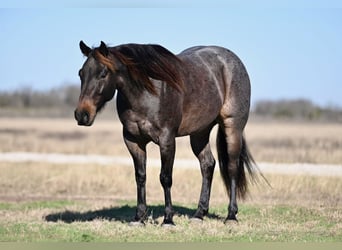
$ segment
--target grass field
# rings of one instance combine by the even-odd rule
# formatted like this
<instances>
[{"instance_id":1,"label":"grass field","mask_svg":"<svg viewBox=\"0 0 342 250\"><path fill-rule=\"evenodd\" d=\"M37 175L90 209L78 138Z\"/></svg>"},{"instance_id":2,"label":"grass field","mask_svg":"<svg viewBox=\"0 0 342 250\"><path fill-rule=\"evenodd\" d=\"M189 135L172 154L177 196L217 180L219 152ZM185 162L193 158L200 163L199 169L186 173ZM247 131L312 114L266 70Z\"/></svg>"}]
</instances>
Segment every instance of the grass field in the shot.
<instances>
[{"instance_id":1,"label":"grass field","mask_svg":"<svg viewBox=\"0 0 342 250\"><path fill-rule=\"evenodd\" d=\"M61 153L74 154L92 154L129 156L122 139L122 127L119 121L113 120L96 120L92 127L79 127L73 119L48 119L0 118L0 152L22 151L27 152ZM342 127L340 124L308 123L290 123L270 122L266 123L256 122L249 122L246 128L245 134L251 151L254 157L257 162L271 162L290 163L299 162L333 164L342 164ZM177 158L194 158L189 145L189 137L177 138ZM149 144L149 156L156 158L159 156L158 148L154 144ZM215 152L215 138L216 134L214 131L211 136L212 148Z\"/></svg>"},{"instance_id":2,"label":"grass field","mask_svg":"<svg viewBox=\"0 0 342 250\"><path fill-rule=\"evenodd\" d=\"M198 241L297 241L323 242L342 240L342 202L340 192L342 185L341 178L324 177L267 175L272 187L262 184L258 186L252 185L246 201L240 201L239 224L224 225L223 220L226 215L226 204L227 200L223 185L216 171L214 179L210 213L203 223L192 223L189 219L195 210L200 187L200 173L195 169L175 169L173 191L176 214L175 218L176 228L166 229L160 227L163 213L163 194L158 179L159 170L155 168L148 169L147 196L150 218L145 227L141 228L130 227L128 223L135 214L135 189L133 169L124 166L109 167L86 165L58 165L14 163L1 163L0 198L0 241L130 241L142 241L146 242L167 241L187 242Z\"/></svg>"},{"instance_id":3,"label":"grass field","mask_svg":"<svg viewBox=\"0 0 342 250\"><path fill-rule=\"evenodd\" d=\"M342 241L342 184L341 177L332 177L284 175L266 174L272 188L263 183L250 186L250 192L246 200L239 202L238 224L222 224L227 212L227 197L219 173L215 172L211 201L210 215L201 223L190 222L189 218L195 211L201 183L200 171L196 169L183 169L175 167L172 193L176 211L174 228L161 228L163 209L163 193L159 181L159 168L148 168L147 179L147 199L149 206L149 219L145 227L138 228L127 225L135 213L136 192L133 168L125 166L110 166L69 164L59 165L44 163L14 163L0 162L0 241L104 241L127 242L142 241L146 242L241 241L250 241L254 242L267 241L331 242ZM90 128L77 127L73 120L57 120L0 119L0 152L8 152L17 151L77 154L95 154L129 156L121 139L121 125L114 121L99 121ZM257 161L270 162L304 162L342 164L342 127L337 124L289 124L272 123L267 125L259 123L249 123L246 132L252 153ZM177 141L177 158L193 158L187 138L182 138ZM150 145L149 156L158 157L157 147Z\"/></svg>"}]
</instances>

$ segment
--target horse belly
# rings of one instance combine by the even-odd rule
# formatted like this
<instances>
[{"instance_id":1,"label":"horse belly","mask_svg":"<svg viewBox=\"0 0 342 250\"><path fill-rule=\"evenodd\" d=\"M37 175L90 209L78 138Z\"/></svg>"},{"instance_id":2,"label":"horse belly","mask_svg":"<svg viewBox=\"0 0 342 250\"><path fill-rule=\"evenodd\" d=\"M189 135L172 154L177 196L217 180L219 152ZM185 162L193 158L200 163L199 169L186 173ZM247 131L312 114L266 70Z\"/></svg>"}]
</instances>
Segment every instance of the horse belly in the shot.
<instances>
[{"instance_id":1,"label":"horse belly","mask_svg":"<svg viewBox=\"0 0 342 250\"><path fill-rule=\"evenodd\" d=\"M206 129L216 123L216 118L218 117L222 104L221 100L218 98L207 98L209 99L199 101L195 101L191 102L192 103L187 106L183 108L182 120L178 130L178 136L183 136L191 134L202 131Z\"/></svg>"}]
</instances>

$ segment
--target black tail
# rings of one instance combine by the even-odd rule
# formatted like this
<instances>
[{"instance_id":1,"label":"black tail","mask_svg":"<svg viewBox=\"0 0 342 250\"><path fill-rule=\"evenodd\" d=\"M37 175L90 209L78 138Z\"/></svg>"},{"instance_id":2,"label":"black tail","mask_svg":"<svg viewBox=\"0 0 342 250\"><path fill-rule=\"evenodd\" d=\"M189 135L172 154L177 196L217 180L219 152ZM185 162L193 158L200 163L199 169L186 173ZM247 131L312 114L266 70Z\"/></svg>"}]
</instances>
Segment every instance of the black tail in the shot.
<instances>
[{"instance_id":1,"label":"black tail","mask_svg":"<svg viewBox=\"0 0 342 250\"><path fill-rule=\"evenodd\" d=\"M237 187L237 193L239 197L244 198L247 192L248 188L248 181L245 172L245 168L246 168L251 178L254 182L256 179L256 165L254 160L249 151L244 137L242 139L242 145L241 152L239 160L238 171L236 183ZM230 194L230 178L228 170L228 166L229 158L227 151L227 145L224 132L219 126L217 134L217 149L221 176L223 180L226 187L227 193ZM264 178L262 174L260 175Z\"/></svg>"}]
</instances>

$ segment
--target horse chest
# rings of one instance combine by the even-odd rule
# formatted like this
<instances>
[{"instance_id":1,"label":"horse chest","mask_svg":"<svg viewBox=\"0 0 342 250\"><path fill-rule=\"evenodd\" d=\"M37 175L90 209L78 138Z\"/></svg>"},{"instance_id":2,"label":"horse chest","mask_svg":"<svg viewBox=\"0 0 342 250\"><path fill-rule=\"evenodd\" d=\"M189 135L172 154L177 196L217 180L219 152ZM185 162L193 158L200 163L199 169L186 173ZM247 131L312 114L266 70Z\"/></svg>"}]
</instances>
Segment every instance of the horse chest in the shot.
<instances>
[{"instance_id":1,"label":"horse chest","mask_svg":"<svg viewBox=\"0 0 342 250\"><path fill-rule=\"evenodd\" d=\"M123 119L121 120L126 131L127 131L132 135L138 138L140 137L147 138L151 140L156 143L160 142L159 141L159 137L160 133L159 134L160 129L150 121L148 119L144 118L139 118L133 115L129 118Z\"/></svg>"}]
</instances>

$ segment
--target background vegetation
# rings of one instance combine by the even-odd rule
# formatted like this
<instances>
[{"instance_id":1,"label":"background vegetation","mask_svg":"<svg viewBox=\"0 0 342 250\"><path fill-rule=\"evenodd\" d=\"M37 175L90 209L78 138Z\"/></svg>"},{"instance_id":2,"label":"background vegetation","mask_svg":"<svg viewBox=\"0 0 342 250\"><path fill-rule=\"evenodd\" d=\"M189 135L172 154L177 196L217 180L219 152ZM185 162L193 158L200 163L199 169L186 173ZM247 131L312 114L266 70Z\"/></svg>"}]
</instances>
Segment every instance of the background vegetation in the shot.
<instances>
[{"instance_id":1,"label":"background vegetation","mask_svg":"<svg viewBox=\"0 0 342 250\"><path fill-rule=\"evenodd\" d=\"M0 92L0 117L34 116L57 117L66 117L73 116L73 111L77 103L80 90L78 85L67 84L57 88L44 91L36 91L28 87L10 92ZM260 100L253 104L251 115L252 119L267 119L288 120L311 121L342 122L342 108L333 106L327 107L321 107L306 99L296 99L292 100ZM108 109L104 111L104 117L114 116L112 107L108 113ZM111 101L111 106L115 106L115 102Z\"/></svg>"},{"instance_id":2,"label":"background vegetation","mask_svg":"<svg viewBox=\"0 0 342 250\"><path fill-rule=\"evenodd\" d=\"M253 114L258 117L267 117L275 119L299 120L314 121L341 122L342 122L342 109L338 107L330 106L332 107L321 107L315 104L309 100L303 99L296 99L292 100L282 100L272 101L266 100L258 101L253 109Z\"/></svg>"}]
</instances>

